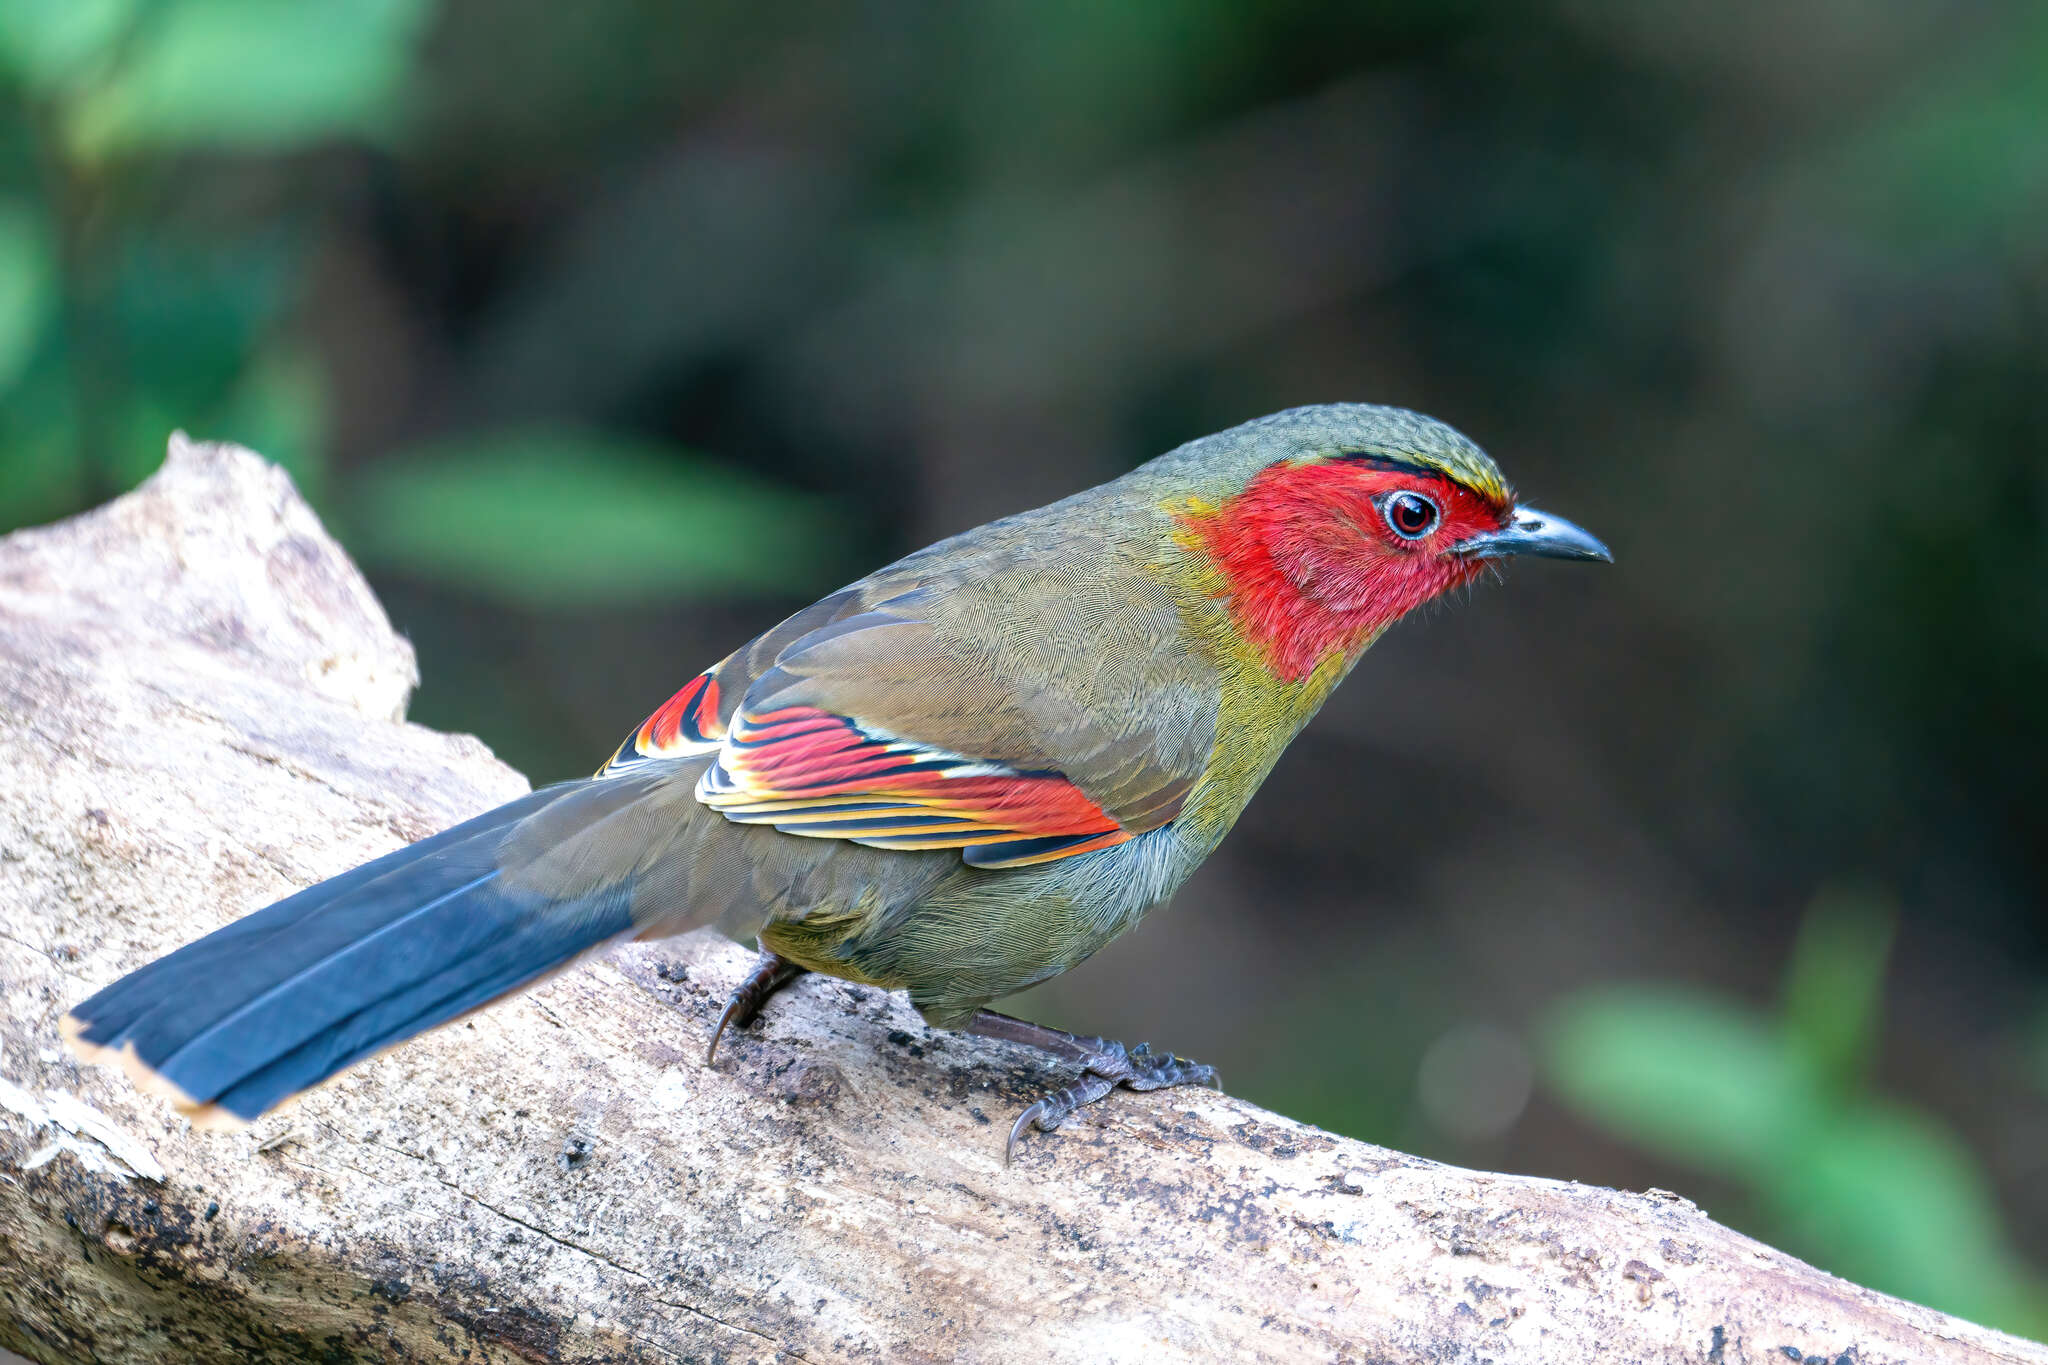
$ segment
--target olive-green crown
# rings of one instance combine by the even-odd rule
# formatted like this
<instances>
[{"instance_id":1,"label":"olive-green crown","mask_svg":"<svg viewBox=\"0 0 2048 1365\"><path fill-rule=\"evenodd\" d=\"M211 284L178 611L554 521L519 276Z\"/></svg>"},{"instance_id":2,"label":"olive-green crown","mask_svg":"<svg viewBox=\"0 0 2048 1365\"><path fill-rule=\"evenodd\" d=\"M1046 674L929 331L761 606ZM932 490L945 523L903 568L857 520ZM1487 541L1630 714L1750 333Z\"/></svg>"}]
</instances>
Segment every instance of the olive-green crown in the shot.
<instances>
[{"instance_id":1,"label":"olive-green crown","mask_svg":"<svg viewBox=\"0 0 2048 1365\"><path fill-rule=\"evenodd\" d=\"M1240 487L1261 469L1279 460L1320 461L1348 458L1368 458L1417 467L1443 476L1502 507L1513 501L1513 491L1494 461L1464 434L1434 418L1402 408L1348 403L1297 407L1266 416L1185 445L1151 463L1156 467L1184 475L1201 474L1222 478Z\"/></svg>"}]
</instances>

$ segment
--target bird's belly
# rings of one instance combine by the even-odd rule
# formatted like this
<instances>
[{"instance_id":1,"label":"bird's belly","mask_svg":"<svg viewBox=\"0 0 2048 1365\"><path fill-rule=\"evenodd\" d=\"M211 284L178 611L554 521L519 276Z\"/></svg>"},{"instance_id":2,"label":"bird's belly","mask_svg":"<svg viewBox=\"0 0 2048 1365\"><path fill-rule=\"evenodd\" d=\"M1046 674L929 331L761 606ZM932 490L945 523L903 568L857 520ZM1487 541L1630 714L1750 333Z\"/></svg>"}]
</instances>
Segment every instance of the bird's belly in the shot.
<instances>
[{"instance_id":1,"label":"bird's belly","mask_svg":"<svg viewBox=\"0 0 2048 1365\"><path fill-rule=\"evenodd\" d=\"M899 914L831 944L810 936L805 925L778 925L763 937L768 946L799 963L836 976L892 988L905 988L935 1026L954 1027L986 1003L1062 973L1094 954L1173 892L1197 864L1168 826L1111 848L1028 868L1001 870L966 869Z\"/></svg>"},{"instance_id":2,"label":"bird's belly","mask_svg":"<svg viewBox=\"0 0 2048 1365\"><path fill-rule=\"evenodd\" d=\"M760 946L807 970L862 984L894 989L904 987L908 982L871 972L848 955L849 933L841 926L827 922L822 924L807 920L774 921L761 929L757 937Z\"/></svg>"}]
</instances>

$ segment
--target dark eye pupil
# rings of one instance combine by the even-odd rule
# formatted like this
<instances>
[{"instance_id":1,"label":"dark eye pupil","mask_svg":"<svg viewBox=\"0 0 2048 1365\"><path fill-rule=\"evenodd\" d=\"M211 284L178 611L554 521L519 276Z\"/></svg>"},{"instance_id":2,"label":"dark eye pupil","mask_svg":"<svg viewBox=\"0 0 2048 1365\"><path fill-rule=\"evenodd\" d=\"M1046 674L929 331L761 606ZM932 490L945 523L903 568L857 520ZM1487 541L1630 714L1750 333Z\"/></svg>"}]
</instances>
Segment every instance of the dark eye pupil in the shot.
<instances>
[{"instance_id":1,"label":"dark eye pupil","mask_svg":"<svg viewBox=\"0 0 2048 1365\"><path fill-rule=\"evenodd\" d=\"M1436 517L1435 508L1426 500L1414 494L1400 494L1393 500L1389 509L1396 530L1407 536L1419 536L1429 529Z\"/></svg>"}]
</instances>

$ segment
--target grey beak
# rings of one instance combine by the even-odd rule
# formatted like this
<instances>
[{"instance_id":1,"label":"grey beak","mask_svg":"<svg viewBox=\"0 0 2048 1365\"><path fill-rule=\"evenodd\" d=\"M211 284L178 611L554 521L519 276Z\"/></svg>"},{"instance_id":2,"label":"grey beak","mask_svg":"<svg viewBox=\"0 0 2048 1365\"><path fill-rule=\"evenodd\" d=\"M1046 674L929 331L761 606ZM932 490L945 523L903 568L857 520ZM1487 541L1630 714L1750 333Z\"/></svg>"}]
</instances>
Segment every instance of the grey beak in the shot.
<instances>
[{"instance_id":1,"label":"grey beak","mask_svg":"<svg viewBox=\"0 0 2048 1365\"><path fill-rule=\"evenodd\" d=\"M1472 536L1450 547L1449 554L1475 559L1524 555L1588 561L1612 562L1612 555L1605 545L1589 533L1571 522L1533 508L1517 508L1511 523L1501 530Z\"/></svg>"}]
</instances>

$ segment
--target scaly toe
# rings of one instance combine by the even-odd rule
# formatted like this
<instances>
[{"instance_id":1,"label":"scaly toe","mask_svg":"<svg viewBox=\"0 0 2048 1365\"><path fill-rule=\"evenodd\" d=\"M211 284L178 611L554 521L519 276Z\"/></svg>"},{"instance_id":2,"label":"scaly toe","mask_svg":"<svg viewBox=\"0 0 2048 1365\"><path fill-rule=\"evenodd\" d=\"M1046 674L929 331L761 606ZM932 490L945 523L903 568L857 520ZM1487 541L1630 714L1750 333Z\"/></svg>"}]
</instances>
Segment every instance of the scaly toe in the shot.
<instances>
[{"instance_id":1,"label":"scaly toe","mask_svg":"<svg viewBox=\"0 0 2048 1365\"><path fill-rule=\"evenodd\" d=\"M1162 1057L1152 1058L1144 1068L1124 1082L1132 1090L1146 1091L1195 1084L1221 1090L1221 1085L1214 1067L1176 1057L1169 1052Z\"/></svg>"}]
</instances>

